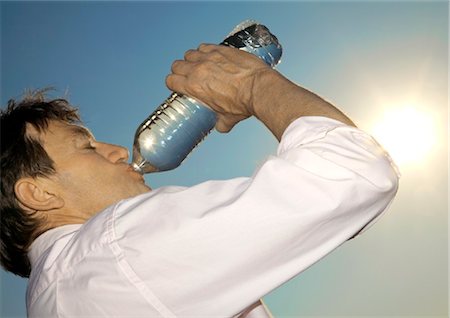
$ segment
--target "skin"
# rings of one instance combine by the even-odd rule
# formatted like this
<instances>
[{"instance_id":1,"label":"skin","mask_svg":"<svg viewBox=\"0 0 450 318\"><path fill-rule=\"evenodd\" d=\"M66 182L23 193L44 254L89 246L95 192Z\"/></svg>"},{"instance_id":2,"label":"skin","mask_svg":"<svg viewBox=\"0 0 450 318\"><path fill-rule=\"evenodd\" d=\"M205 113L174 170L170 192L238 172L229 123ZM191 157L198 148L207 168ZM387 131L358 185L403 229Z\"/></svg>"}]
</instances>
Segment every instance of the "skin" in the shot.
<instances>
[{"instance_id":1,"label":"skin","mask_svg":"<svg viewBox=\"0 0 450 318\"><path fill-rule=\"evenodd\" d=\"M121 200L147 192L151 190L144 182L143 177L128 165L128 150L123 147L96 141L91 133L84 127L69 124L59 121L50 121L48 128L45 132L39 133L31 127L27 127L27 133L33 138L39 138L44 148L54 163L56 173L48 178L23 178L16 183L16 193L23 207L30 211L37 211L38 217L46 219L46 227L51 228L67 224L78 224L83 223L91 217L108 206Z\"/></svg>"},{"instance_id":2,"label":"skin","mask_svg":"<svg viewBox=\"0 0 450 318\"><path fill-rule=\"evenodd\" d=\"M315 94L295 84L270 67L260 59L252 54L229 47L209 44L201 44L197 50L190 50L185 53L184 60L175 61L172 66L172 74L168 75L166 79L167 86L174 91L194 97L211 107L218 115L217 130L221 132L229 132L237 122L254 115L266 125L279 141L284 131L291 122L302 116L322 116L332 118L352 126L355 124L338 109Z\"/></svg>"},{"instance_id":3,"label":"skin","mask_svg":"<svg viewBox=\"0 0 450 318\"><path fill-rule=\"evenodd\" d=\"M325 116L353 126L352 121L336 108L318 96L291 82L252 54L224 46L204 44L197 49L187 51L183 60L175 61L172 66L172 73L167 76L166 83L169 89L198 99L216 111L218 118L216 129L221 132L228 132L240 121L251 116L255 116L266 125L278 140L291 122L302 116ZM67 224L82 223L108 206L120 200L138 195L151 190L145 183L141 175L133 171L127 163L128 153L125 148L96 141L88 130L79 126L69 125L59 121L51 121L47 130L41 134L28 126L27 133L34 138L39 138L50 157L55 162L56 174L48 178L22 178L15 184L16 195L22 207L42 218L47 229Z\"/></svg>"}]
</instances>

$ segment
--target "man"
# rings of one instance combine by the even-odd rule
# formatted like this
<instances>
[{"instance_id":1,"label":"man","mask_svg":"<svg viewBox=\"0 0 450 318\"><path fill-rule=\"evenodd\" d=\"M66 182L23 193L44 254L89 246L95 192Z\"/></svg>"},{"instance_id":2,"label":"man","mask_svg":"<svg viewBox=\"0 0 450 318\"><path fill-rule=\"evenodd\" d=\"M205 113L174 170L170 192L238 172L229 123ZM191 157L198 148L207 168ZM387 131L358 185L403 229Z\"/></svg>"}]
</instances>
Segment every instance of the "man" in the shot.
<instances>
[{"instance_id":1,"label":"man","mask_svg":"<svg viewBox=\"0 0 450 318\"><path fill-rule=\"evenodd\" d=\"M371 137L356 128L350 119L326 101L291 82L251 54L228 47L202 44L198 49L187 51L183 60L174 62L165 83L170 89L194 97L213 108L218 115L217 131L227 132L238 122L250 116L257 116L280 142L277 155L271 157L249 178L207 182L191 187L167 187L151 191L140 175L129 168L127 149L97 141L87 129L79 125L77 115L63 99L47 102L41 99L13 104L2 115L2 264L6 269L23 276L30 276L27 298L28 315L43 317L89 316L156 317L265 317L258 299L308 267L347 240L359 234L383 212L397 192L398 178L389 157Z\"/></svg>"}]
</instances>

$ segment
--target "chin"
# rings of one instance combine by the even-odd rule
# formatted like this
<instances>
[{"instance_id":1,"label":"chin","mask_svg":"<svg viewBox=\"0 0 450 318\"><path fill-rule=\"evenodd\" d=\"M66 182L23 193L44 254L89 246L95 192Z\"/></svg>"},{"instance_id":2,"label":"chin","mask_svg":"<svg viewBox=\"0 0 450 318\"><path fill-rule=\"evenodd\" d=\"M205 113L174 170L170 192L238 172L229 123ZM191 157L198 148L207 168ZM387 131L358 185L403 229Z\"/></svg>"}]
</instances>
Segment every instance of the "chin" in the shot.
<instances>
[{"instance_id":1,"label":"chin","mask_svg":"<svg viewBox=\"0 0 450 318\"><path fill-rule=\"evenodd\" d=\"M130 193L130 197L136 196L142 194L147 193L153 190L147 185L143 182L141 183L139 183L137 187L133 189L135 190L131 192L133 193Z\"/></svg>"},{"instance_id":2,"label":"chin","mask_svg":"<svg viewBox=\"0 0 450 318\"><path fill-rule=\"evenodd\" d=\"M152 191L152 188L146 184L144 182L143 185L144 188L142 193L146 193Z\"/></svg>"}]
</instances>

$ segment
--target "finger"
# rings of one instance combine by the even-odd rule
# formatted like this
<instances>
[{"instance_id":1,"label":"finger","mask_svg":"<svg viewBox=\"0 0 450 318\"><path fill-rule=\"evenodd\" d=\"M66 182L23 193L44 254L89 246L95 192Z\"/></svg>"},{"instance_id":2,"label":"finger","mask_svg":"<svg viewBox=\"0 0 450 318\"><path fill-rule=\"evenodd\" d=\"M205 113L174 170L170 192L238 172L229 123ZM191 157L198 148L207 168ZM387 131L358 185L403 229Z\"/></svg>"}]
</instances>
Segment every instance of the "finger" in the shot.
<instances>
[{"instance_id":1,"label":"finger","mask_svg":"<svg viewBox=\"0 0 450 318\"><path fill-rule=\"evenodd\" d=\"M253 54L244 50L236 49L237 48L221 45L211 45L207 44L204 49L202 49L203 52L208 53L214 52L219 53L223 56L224 56L232 60L236 60L237 58L241 58L245 56L248 59L252 59L261 63L265 65L265 63L259 58Z\"/></svg>"},{"instance_id":2,"label":"finger","mask_svg":"<svg viewBox=\"0 0 450 318\"><path fill-rule=\"evenodd\" d=\"M230 47L225 45L211 44L210 44L203 43L199 45L198 50L198 51L206 53L210 53L211 52L216 51L224 53L232 53L236 51L236 48Z\"/></svg>"},{"instance_id":3,"label":"finger","mask_svg":"<svg viewBox=\"0 0 450 318\"><path fill-rule=\"evenodd\" d=\"M166 76L166 78L165 82L167 87L171 90L182 94L186 94L186 92L184 88L186 83L187 79L185 76L176 74L170 74Z\"/></svg>"},{"instance_id":4,"label":"finger","mask_svg":"<svg viewBox=\"0 0 450 318\"><path fill-rule=\"evenodd\" d=\"M208 105L206 104L209 104L205 102L195 94L195 89L192 89L192 83L190 86L188 77L182 75L174 74L169 74L166 78L166 86L171 90L180 94L189 96L194 98L202 104Z\"/></svg>"},{"instance_id":5,"label":"finger","mask_svg":"<svg viewBox=\"0 0 450 318\"><path fill-rule=\"evenodd\" d=\"M211 44L203 43L199 45L198 50L200 52L208 53L212 51L216 50L221 46L216 44Z\"/></svg>"},{"instance_id":6,"label":"finger","mask_svg":"<svg viewBox=\"0 0 450 318\"><path fill-rule=\"evenodd\" d=\"M187 75L190 71L192 67L192 65L188 62L181 60L177 60L173 62L171 68L172 73L179 75Z\"/></svg>"},{"instance_id":7,"label":"finger","mask_svg":"<svg viewBox=\"0 0 450 318\"><path fill-rule=\"evenodd\" d=\"M229 132L237 123L247 118L248 118L248 116L240 115L228 115L217 113L217 121L215 127L215 128L218 132L225 133Z\"/></svg>"},{"instance_id":8,"label":"finger","mask_svg":"<svg viewBox=\"0 0 450 318\"><path fill-rule=\"evenodd\" d=\"M215 128L218 132L222 133L226 133L230 131L233 127L235 125L230 125L228 124L223 121L218 120L216 123Z\"/></svg>"},{"instance_id":9,"label":"finger","mask_svg":"<svg viewBox=\"0 0 450 318\"><path fill-rule=\"evenodd\" d=\"M184 59L187 61L193 62L197 62L197 61L201 60L204 54L204 53L197 50L192 49L187 51L186 51L184 55Z\"/></svg>"}]
</instances>

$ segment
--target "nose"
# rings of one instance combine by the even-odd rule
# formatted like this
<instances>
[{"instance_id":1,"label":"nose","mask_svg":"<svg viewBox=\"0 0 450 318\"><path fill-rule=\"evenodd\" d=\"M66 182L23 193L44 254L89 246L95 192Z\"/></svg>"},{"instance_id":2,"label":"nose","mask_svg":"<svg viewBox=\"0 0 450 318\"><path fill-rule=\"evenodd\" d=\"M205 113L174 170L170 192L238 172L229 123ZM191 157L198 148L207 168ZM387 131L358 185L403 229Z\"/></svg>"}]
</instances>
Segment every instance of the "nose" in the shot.
<instances>
[{"instance_id":1,"label":"nose","mask_svg":"<svg viewBox=\"0 0 450 318\"><path fill-rule=\"evenodd\" d=\"M101 142L101 147L97 146L97 149L98 147L100 153L108 160L113 163L127 162L129 158L129 153L128 149L122 146L112 144L102 143Z\"/></svg>"}]
</instances>

